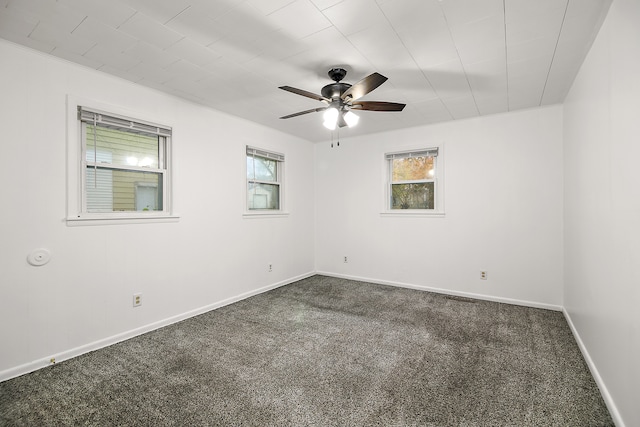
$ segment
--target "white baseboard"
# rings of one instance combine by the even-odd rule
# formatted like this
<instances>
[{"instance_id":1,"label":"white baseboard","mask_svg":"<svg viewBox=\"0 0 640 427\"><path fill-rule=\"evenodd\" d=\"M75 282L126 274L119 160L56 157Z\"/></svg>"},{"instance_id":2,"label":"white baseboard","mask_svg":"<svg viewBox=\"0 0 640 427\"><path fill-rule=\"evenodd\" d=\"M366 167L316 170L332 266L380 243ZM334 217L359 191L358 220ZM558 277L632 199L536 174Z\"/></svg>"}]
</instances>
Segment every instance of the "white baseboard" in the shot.
<instances>
[{"instance_id":1,"label":"white baseboard","mask_svg":"<svg viewBox=\"0 0 640 427\"><path fill-rule=\"evenodd\" d=\"M616 426L619 427L626 427L617 408L599 372L577 330L566 308L563 308L563 313L581 352L598 387L605 403Z\"/></svg>"},{"instance_id":2,"label":"white baseboard","mask_svg":"<svg viewBox=\"0 0 640 427\"><path fill-rule=\"evenodd\" d=\"M52 364L50 359L54 359L56 363L76 357L86 353L118 343L134 337L210 311L283 286L315 275L315 272L310 272L247 292L174 316L149 324L112 336L102 339L37 360L5 370L0 372L0 382L43 368Z\"/></svg>"},{"instance_id":3,"label":"white baseboard","mask_svg":"<svg viewBox=\"0 0 640 427\"><path fill-rule=\"evenodd\" d=\"M374 279L370 278L317 271L315 274L346 279L366 282L425 291L448 295L458 296L463 297L496 302L522 306L558 311L563 311L562 305L556 305L538 302L529 301L500 297L451 290L439 288L405 283L392 281Z\"/></svg>"}]
</instances>

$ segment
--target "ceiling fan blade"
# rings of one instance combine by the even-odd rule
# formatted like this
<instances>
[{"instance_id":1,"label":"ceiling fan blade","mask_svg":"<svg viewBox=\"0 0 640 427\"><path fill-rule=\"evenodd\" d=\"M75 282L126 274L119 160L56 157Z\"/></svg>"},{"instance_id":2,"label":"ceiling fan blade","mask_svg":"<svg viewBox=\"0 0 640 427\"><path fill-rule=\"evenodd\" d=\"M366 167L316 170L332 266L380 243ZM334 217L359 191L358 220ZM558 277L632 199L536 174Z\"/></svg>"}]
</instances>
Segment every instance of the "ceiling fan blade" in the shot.
<instances>
[{"instance_id":1,"label":"ceiling fan blade","mask_svg":"<svg viewBox=\"0 0 640 427\"><path fill-rule=\"evenodd\" d=\"M323 111L327 109L329 107L318 107L320 108L311 109L291 114L281 117L279 118L282 119L286 119L310 113Z\"/></svg>"},{"instance_id":2,"label":"ceiling fan blade","mask_svg":"<svg viewBox=\"0 0 640 427\"><path fill-rule=\"evenodd\" d=\"M342 94L341 98L345 100L349 97L353 100L357 99L363 96L377 88L387 80L387 77L375 72L361 80L352 86Z\"/></svg>"},{"instance_id":3,"label":"ceiling fan blade","mask_svg":"<svg viewBox=\"0 0 640 427\"><path fill-rule=\"evenodd\" d=\"M280 89L296 94L310 98L320 101L330 102L331 100L328 99L320 95L315 94L311 92L289 86L281 86Z\"/></svg>"},{"instance_id":4,"label":"ceiling fan blade","mask_svg":"<svg viewBox=\"0 0 640 427\"><path fill-rule=\"evenodd\" d=\"M358 101L351 103L354 110L382 111L402 111L407 104L395 103L391 102L369 101Z\"/></svg>"}]
</instances>

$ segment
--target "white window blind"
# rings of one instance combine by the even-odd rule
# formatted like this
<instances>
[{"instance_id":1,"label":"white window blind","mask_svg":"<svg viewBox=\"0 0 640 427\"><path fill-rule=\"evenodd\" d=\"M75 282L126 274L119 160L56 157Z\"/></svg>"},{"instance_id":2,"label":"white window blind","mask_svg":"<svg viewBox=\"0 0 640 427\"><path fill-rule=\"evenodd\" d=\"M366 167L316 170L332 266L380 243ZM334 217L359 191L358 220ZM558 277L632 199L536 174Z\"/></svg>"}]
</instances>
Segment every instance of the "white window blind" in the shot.
<instances>
[{"instance_id":1,"label":"white window blind","mask_svg":"<svg viewBox=\"0 0 640 427\"><path fill-rule=\"evenodd\" d=\"M438 157L438 148L433 148L429 149L416 151L403 152L395 153L389 153L385 155L386 160L402 159L406 158L425 157Z\"/></svg>"},{"instance_id":2,"label":"white window blind","mask_svg":"<svg viewBox=\"0 0 640 427\"><path fill-rule=\"evenodd\" d=\"M261 157L274 160L281 162L285 160L285 156L279 153L271 152L247 146L246 151L247 155L254 157Z\"/></svg>"},{"instance_id":3,"label":"white window blind","mask_svg":"<svg viewBox=\"0 0 640 427\"><path fill-rule=\"evenodd\" d=\"M143 122L105 113L99 111L86 109L86 107L78 106L78 120L89 123L109 128L115 128L130 131L128 132L162 136L171 136L172 132L172 128L160 126L156 124Z\"/></svg>"}]
</instances>

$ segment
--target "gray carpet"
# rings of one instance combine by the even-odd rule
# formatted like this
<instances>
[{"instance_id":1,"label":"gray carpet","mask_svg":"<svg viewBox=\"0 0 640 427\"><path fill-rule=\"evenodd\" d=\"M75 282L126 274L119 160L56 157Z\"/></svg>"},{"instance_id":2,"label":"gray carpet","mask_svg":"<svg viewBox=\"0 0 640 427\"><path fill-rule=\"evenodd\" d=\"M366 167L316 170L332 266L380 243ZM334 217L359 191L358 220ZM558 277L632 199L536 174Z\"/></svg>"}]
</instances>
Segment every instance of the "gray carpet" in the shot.
<instances>
[{"instance_id":1,"label":"gray carpet","mask_svg":"<svg viewBox=\"0 0 640 427\"><path fill-rule=\"evenodd\" d=\"M144 335L11 380L0 383L0 426L122 425L177 426L190 425L245 426L610 426L614 424L561 313L319 276L315 276Z\"/></svg>"}]
</instances>

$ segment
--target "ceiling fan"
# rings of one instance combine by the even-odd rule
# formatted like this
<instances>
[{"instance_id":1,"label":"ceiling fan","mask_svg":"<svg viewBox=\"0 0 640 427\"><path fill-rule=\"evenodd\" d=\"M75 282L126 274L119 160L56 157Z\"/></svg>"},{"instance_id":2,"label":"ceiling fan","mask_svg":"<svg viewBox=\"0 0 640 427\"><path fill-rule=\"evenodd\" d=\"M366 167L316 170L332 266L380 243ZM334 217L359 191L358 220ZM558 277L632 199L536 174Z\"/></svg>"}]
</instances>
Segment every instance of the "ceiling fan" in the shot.
<instances>
[{"instance_id":1,"label":"ceiling fan","mask_svg":"<svg viewBox=\"0 0 640 427\"><path fill-rule=\"evenodd\" d=\"M369 75L353 85L341 81L348 74L344 68L333 68L328 71L329 76L334 82L323 87L320 95L290 86L281 86L280 89L317 100L326 104L325 106L311 109L287 115L279 118L286 119L310 113L324 111L324 126L333 130L337 126L342 127L347 126L351 127L358 123L359 117L351 110L374 111L402 111L405 105L400 103L373 101L359 101L357 100L375 89L385 82L388 78L376 72Z\"/></svg>"}]
</instances>

